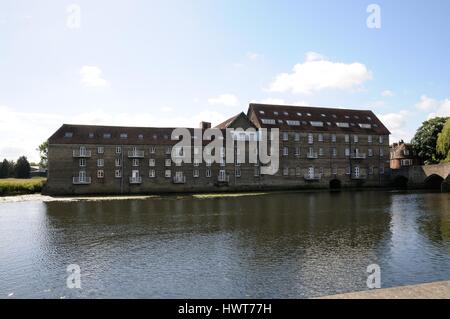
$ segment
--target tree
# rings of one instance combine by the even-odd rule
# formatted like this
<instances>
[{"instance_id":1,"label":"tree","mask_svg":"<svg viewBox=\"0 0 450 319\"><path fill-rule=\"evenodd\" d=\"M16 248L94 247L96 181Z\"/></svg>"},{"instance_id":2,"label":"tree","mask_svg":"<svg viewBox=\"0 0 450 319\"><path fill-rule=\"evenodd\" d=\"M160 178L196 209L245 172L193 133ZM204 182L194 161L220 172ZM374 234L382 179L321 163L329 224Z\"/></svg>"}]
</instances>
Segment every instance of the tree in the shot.
<instances>
[{"instance_id":1,"label":"tree","mask_svg":"<svg viewBox=\"0 0 450 319\"><path fill-rule=\"evenodd\" d=\"M13 161L9 161L6 159L4 159L0 164L0 178L6 178L13 177L14 175L14 163Z\"/></svg>"},{"instance_id":2,"label":"tree","mask_svg":"<svg viewBox=\"0 0 450 319\"><path fill-rule=\"evenodd\" d=\"M441 133L438 134L437 143L436 149L438 154L442 155L443 159L443 162L450 162L450 118L448 118L441 132Z\"/></svg>"},{"instance_id":3,"label":"tree","mask_svg":"<svg viewBox=\"0 0 450 319\"><path fill-rule=\"evenodd\" d=\"M422 158L426 164L430 164L437 163L444 158L442 155L437 153L436 148L438 134L441 132L447 119L442 117L438 117L425 121L422 125L417 131L411 143L418 156Z\"/></svg>"},{"instance_id":4,"label":"tree","mask_svg":"<svg viewBox=\"0 0 450 319\"><path fill-rule=\"evenodd\" d=\"M25 156L21 156L17 161L14 168L15 176L17 178L30 178L30 165L26 157Z\"/></svg>"},{"instance_id":5,"label":"tree","mask_svg":"<svg viewBox=\"0 0 450 319\"><path fill-rule=\"evenodd\" d=\"M37 148L37 152L38 150L40 155L40 159L39 166L42 168L47 168L48 162L48 141L46 141L39 145L39 147Z\"/></svg>"}]
</instances>

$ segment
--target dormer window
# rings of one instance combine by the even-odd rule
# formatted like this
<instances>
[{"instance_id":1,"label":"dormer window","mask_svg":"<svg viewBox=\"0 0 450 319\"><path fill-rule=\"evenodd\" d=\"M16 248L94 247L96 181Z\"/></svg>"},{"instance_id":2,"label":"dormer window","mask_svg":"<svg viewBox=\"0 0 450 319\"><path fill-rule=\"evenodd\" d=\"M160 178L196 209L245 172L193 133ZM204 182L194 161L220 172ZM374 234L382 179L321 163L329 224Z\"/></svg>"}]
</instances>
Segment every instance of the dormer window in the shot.
<instances>
[{"instance_id":1,"label":"dormer window","mask_svg":"<svg viewBox=\"0 0 450 319\"><path fill-rule=\"evenodd\" d=\"M89 138L94 138L94 133L90 132L92 133L89 133Z\"/></svg>"},{"instance_id":2,"label":"dormer window","mask_svg":"<svg viewBox=\"0 0 450 319\"><path fill-rule=\"evenodd\" d=\"M322 117L326 117L326 115L325 114L321 114Z\"/></svg>"},{"instance_id":3,"label":"dormer window","mask_svg":"<svg viewBox=\"0 0 450 319\"><path fill-rule=\"evenodd\" d=\"M72 138L73 137L73 133L71 132L65 132L64 137L67 138Z\"/></svg>"},{"instance_id":4,"label":"dormer window","mask_svg":"<svg viewBox=\"0 0 450 319\"><path fill-rule=\"evenodd\" d=\"M121 133L120 136L121 139L127 139L128 135L125 133Z\"/></svg>"},{"instance_id":5,"label":"dormer window","mask_svg":"<svg viewBox=\"0 0 450 319\"><path fill-rule=\"evenodd\" d=\"M362 128L366 129L370 129L371 128L371 124L359 123L358 125Z\"/></svg>"},{"instance_id":6,"label":"dormer window","mask_svg":"<svg viewBox=\"0 0 450 319\"><path fill-rule=\"evenodd\" d=\"M297 113L298 116L302 116L302 113L298 112Z\"/></svg>"},{"instance_id":7,"label":"dormer window","mask_svg":"<svg viewBox=\"0 0 450 319\"><path fill-rule=\"evenodd\" d=\"M284 115L288 116L289 115L288 112L284 112L283 111Z\"/></svg>"},{"instance_id":8,"label":"dormer window","mask_svg":"<svg viewBox=\"0 0 450 319\"><path fill-rule=\"evenodd\" d=\"M346 116L345 114L345 118L348 119L351 117L347 115Z\"/></svg>"},{"instance_id":9,"label":"dormer window","mask_svg":"<svg viewBox=\"0 0 450 319\"><path fill-rule=\"evenodd\" d=\"M157 138L157 134L153 134L153 139L156 140Z\"/></svg>"},{"instance_id":10,"label":"dormer window","mask_svg":"<svg viewBox=\"0 0 450 319\"><path fill-rule=\"evenodd\" d=\"M373 119L369 116L368 115L367 120L371 121Z\"/></svg>"},{"instance_id":11,"label":"dormer window","mask_svg":"<svg viewBox=\"0 0 450 319\"><path fill-rule=\"evenodd\" d=\"M315 127L323 127L323 122L321 121L310 121L310 124Z\"/></svg>"},{"instance_id":12,"label":"dormer window","mask_svg":"<svg viewBox=\"0 0 450 319\"><path fill-rule=\"evenodd\" d=\"M349 127L349 123L345 122L338 122L335 124L339 127L343 128L347 128Z\"/></svg>"},{"instance_id":13,"label":"dormer window","mask_svg":"<svg viewBox=\"0 0 450 319\"><path fill-rule=\"evenodd\" d=\"M264 111L260 110L259 113L261 114L265 114Z\"/></svg>"},{"instance_id":14,"label":"dormer window","mask_svg":"<svg viewBox=\"0 0 450 319\"><path fill-rule=\"evenodd\" d=\"M278 115L278 112L276 111L274 111L274 115Z\"/></svg>"},{"instance_id":15,"label":"dormer window","mask_svg":"<svg viewBox=\"0 0 450 319\"><path fill-rule=\"evenodd\" d=\"M336 114L333 114L332 116L333 118L337 118Z\"/></svg>"},{"instance_id":16,"label":"dormer window","mask_svg":"<svg viewBox=\"0 0 450 319\"><path fill-rule=\"evenodd\" d=\"M142 140L143 138L143 134L139 134L138 137L138 139Z\"/></svg>"},{"instance_id":17,"label":"dormer window","mask_svg":"<svg viewBox=\"0 0 450 319\"><path fill-rule=\"evenodd\" d=\"M311 116L311 113L307 113L307 116Z\"/></svg>"},{"instance_id":18,"label":"dormer window","mask_svg":"<svg viewBox=\"0 0 450 319\"><path fill-rule=\"evenodd\" d=\"M261 122L264 124L275 125L275 120L273 119L261 119Z\"/></svg>"},{"instance_id":19,"label":"dormer window","mask_svg":"<svg viewBox=\"0 0 450 319\"><path fill-rule=\"evenodd\" d=\"M279 119L278 122L279 124L283 124L283 120Z\"/></svg>"},{"instance_id":20,"label":"dormer window","mask_svg":"<svg viewBox=\"0 0 450 319\"><path fill-rule=\"evenodd\" d=\"M111 137L111 133L104 133L103 136L104 139L110 139Z\"/></svg>"}]
</instances>

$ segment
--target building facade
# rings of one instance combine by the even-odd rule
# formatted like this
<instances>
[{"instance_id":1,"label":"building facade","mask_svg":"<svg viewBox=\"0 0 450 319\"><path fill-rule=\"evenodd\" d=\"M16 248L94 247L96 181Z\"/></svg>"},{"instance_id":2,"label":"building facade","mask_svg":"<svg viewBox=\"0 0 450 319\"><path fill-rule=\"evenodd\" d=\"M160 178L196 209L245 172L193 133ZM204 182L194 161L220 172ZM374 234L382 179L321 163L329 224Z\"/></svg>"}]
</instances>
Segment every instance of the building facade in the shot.
<instances>
[{"instance_id":1,"label":"building facade","mask_svg":"<svg viewBox=\"0 0 450 319\"><path fill-rule=\"evenodd\" d=\"M274 128L279 130L279 170L274 174L261 174L262 163L238 162L237 155L238 151L234 145L236 157L232 163L224 161L215 162L195 161L185 163L172 156L173 147L180 141L171 139L173 128L95 126L63 124L49 139L49 155L48 180L45 190L47 194L143 194L175 192L203 192L311 188L366 187L380 187L388 185L390 179L389 156L389 131L371 111L328 108L250 104L247 113L241 113L216 126L221 131L228 129L267 129L270 137ZM200 137L192 127L188 129L192 134L192 139L200 139L200 147L191 148L192 154L198 154L209 141L202 138L201 134L210 128L210 123L201 122ZM243 136L246 146L259 134ZM245 157L249 158L247 146ZM223 153L227 151L224 142Z\"/></svg>"},{"instance_id":2,"label":"building facade","mask_svg":"<svg viewBox=\"0 0 450 319\"><path fill-rule=\"evenodd\" d=\"M416 165L423 165L422 160L418 156L410 144L404 143L402 139L399 143L393 143L390 148L390 169L401 169L402 167L406 167Z\"/></svg>"}]
</instances>

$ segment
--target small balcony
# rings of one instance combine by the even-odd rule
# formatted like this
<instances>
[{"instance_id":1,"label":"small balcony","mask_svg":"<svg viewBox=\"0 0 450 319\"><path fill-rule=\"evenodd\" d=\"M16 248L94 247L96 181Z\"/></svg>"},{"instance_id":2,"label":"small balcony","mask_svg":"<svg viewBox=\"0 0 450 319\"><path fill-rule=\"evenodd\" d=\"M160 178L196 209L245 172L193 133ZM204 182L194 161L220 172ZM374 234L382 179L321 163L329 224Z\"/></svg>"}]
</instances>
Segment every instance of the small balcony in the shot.
<instances>
[{"instance_id":1,"label":"small balcony","mask_svg":"<svg viewBox=\"0 0 450 319\"><path fill-rule=\"evenodd\" d=\"M365 174L360 174L358 175L352 174L351 177L352 180L363 180L367 179L367 175Z\"/></svg>"},{"instance_id":2,"label":"small balcony","mask_svg":"<svg viewBox=\"0 0 450 319\"><path fill-rule=\"evenodd\" d=\"M142 182L142 177L138 176L139 177L130 177L129 179L129 183L132 184L141 184Z\"/></svg>"},{"instance_id":3,"label":"small balcony","mask_svg":"<svg viewBox=\"0 0 450 319\"><path fill-rule=\"evenodd\" d=\"M304 177L305 180L308 181L319 181L321 178L321 174L305 174Z\"/></svg>"},{"instance_id":4,"label":"small balcony","mask_svg":"<svg viewBox=\"0 0 450 319\"><path fill-rule=\"evenodd\" d=\"M308 152L307 154L307 158L310 159L317 159L318 157L318 153L316 152Z\"/></svg>"},{"instance_id":5,"label":"small balcony","mask_svg":"<svg viewBox=\"0 0 450 319\"><path fill-rule=\"evenodd\" d=\"M353 153L351 156L352 159L366 159L366 157L367 157L365 153L361 153L357 152L359 153Z\"/></svg>"},{"instance_id":6,"label":"small balcony","mask_svg":"<svg viewBox=\"0 0 450 319\"><path fill-rule=\"evenodd\" d=\"M176 184L185 184L186 182L186 176L182 175L183 176L179 176L175 175L173 178L173 183Z\"/></svg>"},{"instance_id":7,"label":"small balcony","mask_svg":"<svg viewBox=\"0 0 450 319\"><path fill-rule=\"evenodd\" d=\"M87 185L91 184L91 177L81 177L75 176L77 177L73 177L73 184L76 185Z\"/></svg>"},{"instance_id":8,"label":"small balcony","mask_svg":"<svg viewBox=\"0 0 450 319\"><path fill-rule=\"evenodd\" d=\"M142 150L133 150L128 152L128 157L131 158L144 158L144 151Z\"/></svg>"},{"instance_id":9,"label":"small balcony","mask_svg":"<svg viewBox=\"0 0 450 319\"><path fill-rule=\"evenodd\" d=\"M91 156L91 151L89 150L73 150L73 157L76 158L90 158Z\"/></svg>"}]
</instances>

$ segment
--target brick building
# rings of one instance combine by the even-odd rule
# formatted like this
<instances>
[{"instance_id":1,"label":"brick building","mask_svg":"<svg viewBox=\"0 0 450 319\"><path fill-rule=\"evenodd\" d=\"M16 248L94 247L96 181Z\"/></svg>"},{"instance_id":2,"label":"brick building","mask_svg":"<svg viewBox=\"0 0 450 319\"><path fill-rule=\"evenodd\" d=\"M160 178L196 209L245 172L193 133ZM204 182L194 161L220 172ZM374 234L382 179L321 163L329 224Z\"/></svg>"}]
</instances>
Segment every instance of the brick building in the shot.
<instances>
[{"instance_id":1,"label":"brick building","mask_svg":"<svg viewBox=\"0 0 450 319\"><path fill-rule=\"evenodd\" d=\"M403 167L411 166L416 165L422 165L423 163L411 146L411 144L407 144L402 140L397 143L393 143L390 149L390 169L399 169Z\"/></svg>"},{"instance_id":2,"label":"brick building","mask_svg":"<svg viewBox=\"0 0 450 319\"><path fill-rule=\"evenodd\" d=\"M49 155L48 179L45 192L49 194L126 194L180 192L203 192L295 188L373 187L384 186L389 182L389 132L372 111L329 108L250 104L247 113L240 113L215 127L223 131L230 128L279 129L279 170L273 175L261 174L261 163L215 162L194 161L190 163L184 163L172 158L172 147L180 141L171 139L172 128L98 126L63 124L49 139ZM193 128L189 128L193 138L201 138L200 149L193 148L193 153L200 152L202 147L210 142L197 136ZM207 130L211 124L202 121L200 132ZM259 134L244 137L247 144L254 138L258 139Z\"/></svg>"}]
</instances>

